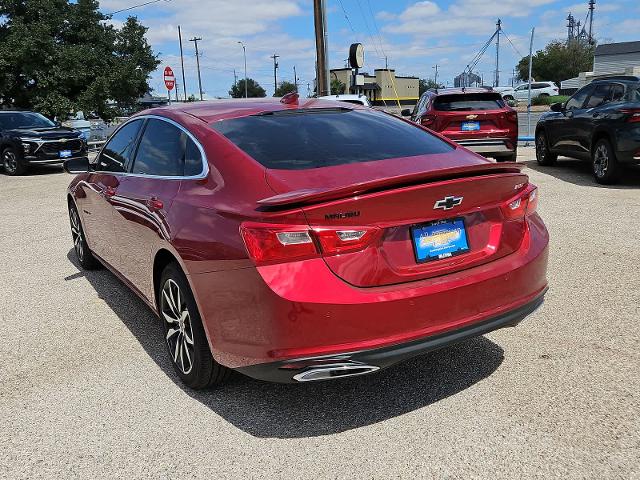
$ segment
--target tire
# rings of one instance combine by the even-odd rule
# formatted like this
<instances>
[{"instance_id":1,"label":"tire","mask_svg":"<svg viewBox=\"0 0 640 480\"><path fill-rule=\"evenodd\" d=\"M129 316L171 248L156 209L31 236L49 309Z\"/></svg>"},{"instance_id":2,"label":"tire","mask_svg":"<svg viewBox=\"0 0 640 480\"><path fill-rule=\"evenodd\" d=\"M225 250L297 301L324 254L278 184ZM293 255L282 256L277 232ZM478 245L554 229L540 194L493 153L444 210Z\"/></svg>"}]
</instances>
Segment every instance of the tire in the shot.
<instances>
[{"instance_id":1,"label":"tire","mask_svg":"<svg viewBox=\"0 0 640 480\"><path fill-rule=\"evenodd\" d=\"M509 101L515 100L514 99L514 97L510 95L507 95L503 97L504 100Z\"/></svg>"},{"instance_id":2,"label":"tire","mask_svg":"<svg viewBox=\"0 0 640 480\"><path fill-rule=\"evenodd\" d=\"M540 92L539 97L548 97L551 96L547 93L541 93Z\"/></svg>"},{"instance_id":3,"label":"tire","mask_svg":"<svg viewBox=\"0 0 640 480\"><path fill-rule=\"evenodd\" d=\"M194 389L202 389L221 384L229 377L231 370L219 364L213 359L197 306L188 283L184 274L177 264L171 263L164 269L158 289L158 309L164 328L164 336L170 358L176 372L184 384Z\"/></svg>"},{"instance_id":4,"label":"tire","mask_svg":"<svg viewBox=\"0 0 640 480\"><path fill-rule=\"evenodd\" d=\"M499 156L495 158L497 162L516 162L517 160L517 150L515 150L512 154L504 156Z\"/></svg>"},{"instance_id":5,"label":"tire","mask_svg":"<svg viewBox=\"0 0 640 480\"><path fill-rule=\"evenodd\" d=\"M100 262L94 257L87 243L85 234L82 225L79 214L75 205L76 204L69 202L69 215L72 238L74 245L74 250L76 258L83 269L88 270L92 270L100 268L101 266Z\"/></svg>"},{"instance_id":6,"label":"tire","mask_svg":"<svg viewBox=\"0 0 640 480\"><path fill-rule=\"evenodd\" d=\"M598 140L592 150L592 169L596 182L600 184L608 185L616 183L618 179L619 167L614 151L609 140L603 138Z\"/></svg>"},{"instance_id":7,"label":"tire","mask_svg":"<svg viewBox=\"0 0 640 480\"><path fill-rule=\"evenodd\" d=\"M2 164L4 168L5 173L10 176L16 176L23 175L27 169L25 165L21 154L13 147L9 146L2 149Z\"/></svg>"},{"instance_id":8,"label":"tire","mask_svg":"<svg viewBox=\"0 0 640 480\"><path fill-rule=\"evenodd\" d=\"M549 150L546 134L544 130L539 130L536 134L535 138L536 158L538 164L542 166L549 166L554 165L557 160L557 154L555 154Z\"/></svg>"}]
</instances>

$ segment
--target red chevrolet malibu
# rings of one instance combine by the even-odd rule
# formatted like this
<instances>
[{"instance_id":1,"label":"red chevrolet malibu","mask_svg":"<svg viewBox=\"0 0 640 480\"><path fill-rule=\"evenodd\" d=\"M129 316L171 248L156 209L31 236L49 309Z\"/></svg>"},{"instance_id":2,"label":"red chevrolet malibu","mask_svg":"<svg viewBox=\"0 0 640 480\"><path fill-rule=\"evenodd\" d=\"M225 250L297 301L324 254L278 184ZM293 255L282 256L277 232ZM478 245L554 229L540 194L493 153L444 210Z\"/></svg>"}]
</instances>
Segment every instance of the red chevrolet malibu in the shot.
<instances>
[{"instance_id":1,"label":"red chevrolet malibu","mask_svg":"<svg viewBox=\"0 0 640 480\"><path fill-rule=\"evenodd\" d=\"M93 162L69 160L64 168L78 174L67 189L72 236L78 260L84 269L105 265L147 303L163 322L166 346L178 374L189 387L202 388L222 382L233 369L255 378L279 382L304 382L367 374L423 353L503 327L515 325L541 305L546 289L548 234L537 212L537 190L517 163L493 163L416 124L365 107L290 96L280 99L236 100L184 104L149 110L133 117L119 127Z\"/></svg>"}]
</instances>

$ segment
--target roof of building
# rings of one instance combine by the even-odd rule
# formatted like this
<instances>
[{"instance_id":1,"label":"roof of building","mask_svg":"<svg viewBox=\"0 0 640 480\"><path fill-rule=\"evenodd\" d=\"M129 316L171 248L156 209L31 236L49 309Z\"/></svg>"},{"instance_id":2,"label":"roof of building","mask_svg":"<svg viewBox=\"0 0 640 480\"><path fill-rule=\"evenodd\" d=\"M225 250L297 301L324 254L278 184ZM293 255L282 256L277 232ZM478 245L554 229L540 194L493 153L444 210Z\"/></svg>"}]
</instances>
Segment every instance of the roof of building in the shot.
<instances>
[{"instance_id":1,"label":"roof of building","mask_svg":"<svg viewBox=\"0 0 640 480\"><path fill-rule=\"evenodd\" d=\"M605 44L598 45L595 50L595 56L608 55L613 55L631 53L640 52L640 41L633 41L631 42L624 42Z\"/></svg>"}]
</instances>

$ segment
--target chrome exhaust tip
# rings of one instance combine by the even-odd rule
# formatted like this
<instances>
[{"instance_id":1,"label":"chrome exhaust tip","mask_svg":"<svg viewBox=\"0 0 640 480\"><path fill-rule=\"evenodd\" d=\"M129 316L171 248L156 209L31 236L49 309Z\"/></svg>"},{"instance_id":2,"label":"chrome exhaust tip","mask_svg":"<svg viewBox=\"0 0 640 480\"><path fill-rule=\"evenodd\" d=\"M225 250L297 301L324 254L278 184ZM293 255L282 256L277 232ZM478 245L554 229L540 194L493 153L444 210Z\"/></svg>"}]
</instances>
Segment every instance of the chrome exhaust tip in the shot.
<instances>
[{"instance_id":1,"label":"chrome exhaust tip","mask_svg":"<svg viewBox=\"0 0 640 480\"><path fill-rule=\"evenodd\" d=\"M299 382L304 382L326 380L362 375L374 372L380 369L380 367L370 365L351 363L337 363L335 364L329 364L316 367L310 369L295 375L293 379Z\"/></svg>"}]
</instances>

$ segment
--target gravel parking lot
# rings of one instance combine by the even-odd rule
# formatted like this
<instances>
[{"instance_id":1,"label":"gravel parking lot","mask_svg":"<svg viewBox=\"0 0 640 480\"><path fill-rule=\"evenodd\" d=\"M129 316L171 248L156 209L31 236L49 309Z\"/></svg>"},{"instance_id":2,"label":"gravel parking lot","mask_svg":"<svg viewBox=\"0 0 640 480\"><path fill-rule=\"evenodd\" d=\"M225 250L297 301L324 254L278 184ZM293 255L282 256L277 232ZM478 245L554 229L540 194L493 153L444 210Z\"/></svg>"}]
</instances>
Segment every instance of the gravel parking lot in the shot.
<instances>
[{"instance_id":1,"label":"gravel parking lot","mask_svg":"<svg viewBox=\"0 0 640 480\"><path fill-rule=\"evenodd\" d=\"M567 159L554 168L540 168L532 160L532 149L522 149L520 153L541 193L539 208L552 236L547 302L516 329L507 329L442 350L373 375L330 383L295 385L270 384L235 375L226 387L202 393L183 388L171 367L162 342L161 324L138 298L107 271L81 272L73 257L64 192L71 178L56 169L42 169L29 176L14 178L0 175L1 234L0 373L0 478L261 478L397 478L436 477L483 478L640 478L640 170L631 171L620 185L605 188L592 182L588 165Z\"/></svg>"}]
</instances>

